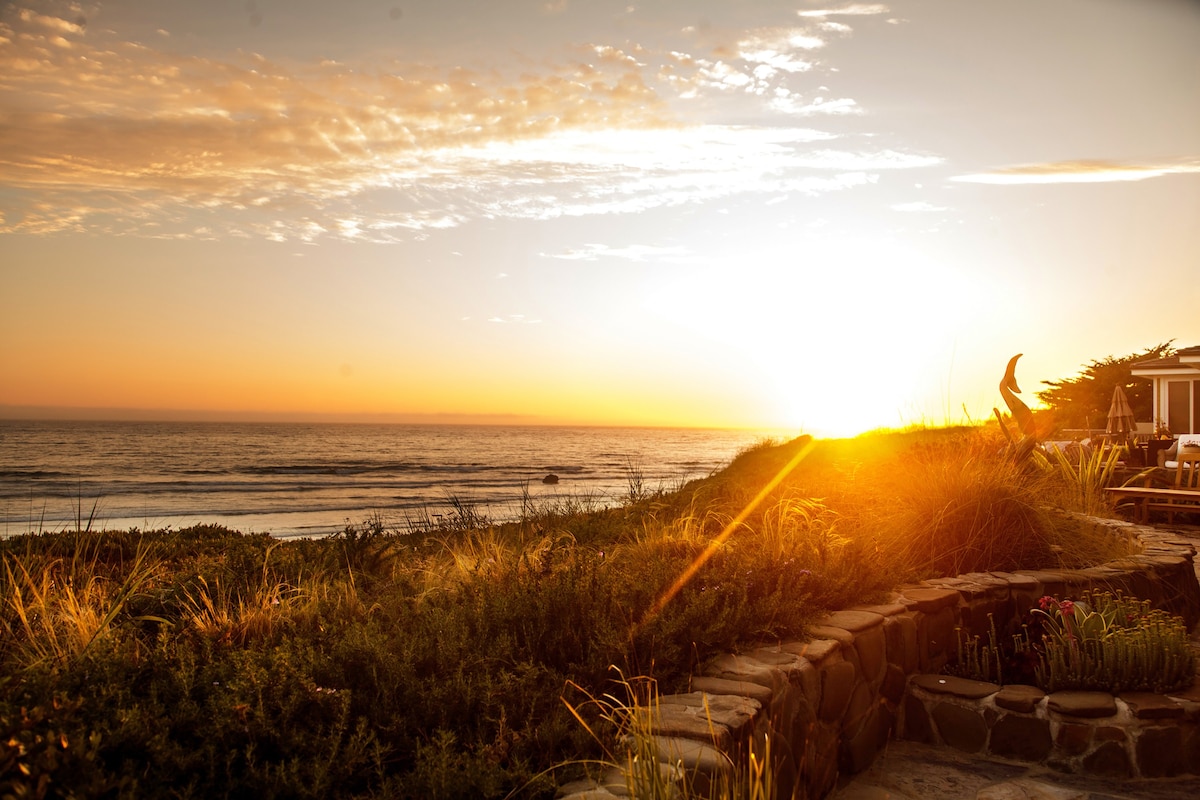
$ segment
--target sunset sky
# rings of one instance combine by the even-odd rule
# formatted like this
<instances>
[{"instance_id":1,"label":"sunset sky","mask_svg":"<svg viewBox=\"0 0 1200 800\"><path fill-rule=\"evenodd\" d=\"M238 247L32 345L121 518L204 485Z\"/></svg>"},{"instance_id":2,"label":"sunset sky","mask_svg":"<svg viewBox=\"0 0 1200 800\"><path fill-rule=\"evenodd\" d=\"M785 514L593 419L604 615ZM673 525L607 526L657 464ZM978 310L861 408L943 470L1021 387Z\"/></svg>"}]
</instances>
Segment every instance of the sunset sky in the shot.
<instances>
[{"instance_id":1,"label":"sunset sky","mask_svg":"<svg viewBox=\"0 0 1200 800\"><path fill-rule=\"evenodd\" d=\"M1030 405L1041 380L1071 377L1090 359L1131 353L1165 341L1200 345L1200 3L1189 0L898 0L881 4L710 0L210 0L20 1L0 4L0 418L55 406L49 415L142 413L189 418L334 418L791 428L824 435L989 416L1007 359L1025 353L1016 373Z\"/></svg>"}]
</instances>

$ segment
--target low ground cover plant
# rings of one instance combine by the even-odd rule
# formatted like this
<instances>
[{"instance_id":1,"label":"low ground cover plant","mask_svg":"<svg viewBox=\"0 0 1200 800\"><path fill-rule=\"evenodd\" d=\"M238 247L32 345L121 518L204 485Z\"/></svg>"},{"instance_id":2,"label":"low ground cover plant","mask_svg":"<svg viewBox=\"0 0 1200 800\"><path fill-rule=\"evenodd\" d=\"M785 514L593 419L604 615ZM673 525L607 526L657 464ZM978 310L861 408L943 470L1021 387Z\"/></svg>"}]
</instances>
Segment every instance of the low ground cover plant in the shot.
<instances>
[{"instance_id":1,"label":"low ground cover plant","mask_svg":"<svg viewBox=\"0 0 1200 800\"><path fill-rule=\"evenodd\" d=\"M448 524L391 529L375 518L323 540L285 542L209 526L149 532L65 531L0 540L0 795L59 797L325 797L470 798L551 797L556 784L573 776L572 762L601 756L598 743L561 700L568 684L623 698L611 666L674 692L705 657L750 643L802 636L808 622L831 610L876 599L897 582L938 572L1049 566L1106 559L1120 543L1088 539L1042 508L1060 500L1051 476L1003 461L999 437L979 428L868 435L852 440L764 443L739 455L726 470L673 491L637 491L615 509L586 503L527 508L520 520L500 525L462 503Z\"/></svg>"},{"instance_id":2,"label":"low ground cover plant","mask_svg":"<svg viewBox=\"0 0 1200 800\"><path fill-rule=\"evenodd\" d=\"M1044 597L1033 612L1042 622L1042 638L1037 675L1039 684L1048 691L1075 689L1166 692L1189 687L1194 677L1194 656L1189 644L1187 628L1182 618L1151 607L1150 602L1106 592L1089 593L1077 601Z\"/></svg>"},{"instance_id":3,"label":"low ground cover plant","mask_svg":"<svg viewBox=\"0 0 1200 800\"><path fill-rule=\"evenodd\" d=\"M1195 678L1195 656L1191 647L1186 625L1181 617L1151 607L1150 602L1111 592L1086 592L1078 599L1061 599L1045 595L1029 613L1020 631L1011 635L1009 642L1000 642L993 625L987 644L959 633L958 662L951 670L966 677L1000 683L1029 683L1049 692L1065 690L1132 691L1170 692L1189 687Z\"/></svg>"}]
</instances>

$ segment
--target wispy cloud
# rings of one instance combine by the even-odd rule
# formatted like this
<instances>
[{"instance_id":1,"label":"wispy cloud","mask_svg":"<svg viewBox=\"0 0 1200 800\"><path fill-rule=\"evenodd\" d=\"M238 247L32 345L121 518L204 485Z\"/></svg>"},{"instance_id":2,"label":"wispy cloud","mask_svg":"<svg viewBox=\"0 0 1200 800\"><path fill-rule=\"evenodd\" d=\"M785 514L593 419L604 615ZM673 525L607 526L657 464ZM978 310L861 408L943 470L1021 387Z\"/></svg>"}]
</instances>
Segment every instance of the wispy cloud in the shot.
<instances>
[{"instance_id":1,"label":"wispy cloud","mask_svg":"<svg viewBox=\"0 0 1200 800\"><path fill-rule=\"evenodd\" d=\"M882 4L851 4L842 7L826 9L804 10L797 12L800 17L809 18L819 18L823 19L832 16L871 16L889 13L890 8Z\"/></svg>"},{"instance_id":2,"label":"wispy cloud","mask_svg":"<svg viewBox=\"0 0 1200 800\"><path fill-rule=\"evenodd\" d=\"M818 114L835 115L847 115L862 114L862 109L853 99L847 98L828 99L822 96L817 96L811 99L805 99L802 95L784 90L775 93L768 103L773 110L786 114L801 116L810 116Z\"/></svg>"},{"instance_id":3,"label":"wispy cloud","mask_svg":"<svg viewBox=\"0 0 1200 800\"><path fill-rule=\"evenodd\" d=\"M909 213L919 213L945 211L945 207L939 206L923 201L905 202L891 205L892 210Z\"/></svg>"},{"instance_id":4,"label":"wispy cloud","mask_svg":"<svg viewBox=\"0 0 1200 800\"><path fill-rule=\"evenodd\" d=\"M963 182L1002 185L1115 182L1139 181L1174 174L1200 173L1200 159L1172 163L1150 164L1130 164L1098 160L1054 162L1001 168L987 172L956 176L952 180Z\"/></svg>"},{"instance_id":5,"label":"wispy cloud","mask_svg":"<svg viewBox=\"0 0 1200 800\"><path fill-rule=\"evenodd\" d=\"M40 29L65 34L81 34L86 26L86 22L80 15L73 21L46 14L39 13L35 10L27 8L14 8L15 14L20 21L27 24L33 29ZM77 16L82 13L77 11Z\"/></svg>"},{"instance_id":6,"label":"wispy cloud","mask_svg":"<svg viewBox=\"0 0 1200 800\"><path fill-rule=\"evenodd\" d=\"M619 247L596 243L589 243L581 247L554 254L541 254L546 257L565 260L598 261L604 258L614 258L638 262L660 261L677 262L686 258L690 253L688 249L681 246L660 246L636 244Z\"/></svg>"},{"instance_id":7,"label":"wispy cloud","mask_svg":"<svg viewBox=\"0 0 1200 800\"><path fill-rule=\"evenodd\" d=\"M531 319L522 314L510 314L508 315L499 315L491 317L487 320L489 323L500 324L542 324L542 320L538 319Z\"/></svg>"},{"instance_id":8,"label":"wispy cloud","mask_svg":"<svg viewBox=\"0 0 1200 800\"><path fill-rule=\"evenodd\" d=\"M829 146L839 138L828 131L793 126L786 117L847 115L862 111L854 100L798 90L787 82L808 70L830 31L800 27L766 28L742 33L729 60L598 44L578 48L549 68L515 77L397 63L367 69L330 60L284 64L253 53L232 53L223 59L179 53L165 28L148 44L129 41L76 17L11 8L0 14L0 100L7 111L0 128L0 187L5 188L0 232L46 233L80 231L176 238L210 238L227 235L310 241L327 237L378 242L423 235L481 218L543 219L561 216L635 213L659 207L708 202L741 194L820 194L872 183L878 171L926 166L938 160L925 155ZM691 96L732 92L755 99L762 111L777 114L776 126L684 125L672 115L671 104Z\"/></svg>"},{"instance_id":9,"label":"wispy cloud","mask_svg":"<svg viewBox=\"0 0 1200 800\"><path fill-rule=\"evenodd\" d=\"M812 63L798 57L799 53L819 49L825 46L824 39L810 35L805 29L773 29L765 31L755 31L738 41L738 58L753 64L766 66L773 71L796 72L805 72L812 68Z\"/></svg>"},{"instance_id":10,"label":"wispy cloud","mask_svg":"<svg viewBox=\"0 0 1200 800\"><path fill-rule=\"evenodd\" d=\"M794 77L818 69L821 64L814 55L827 46L830 33L842 37L852 32L848 26L809 23L802 27L788 26L754 29L744 33L732 48L717 48L714 54L697 55L675 51L668 54L670 62L659 78L677 90L682 98L693 98L708 92L749 95L763 98L771 110L794 115L842 114L857 104L849 98L825 102L806 101L793 84Z\"/></svg>"}]
</instances>

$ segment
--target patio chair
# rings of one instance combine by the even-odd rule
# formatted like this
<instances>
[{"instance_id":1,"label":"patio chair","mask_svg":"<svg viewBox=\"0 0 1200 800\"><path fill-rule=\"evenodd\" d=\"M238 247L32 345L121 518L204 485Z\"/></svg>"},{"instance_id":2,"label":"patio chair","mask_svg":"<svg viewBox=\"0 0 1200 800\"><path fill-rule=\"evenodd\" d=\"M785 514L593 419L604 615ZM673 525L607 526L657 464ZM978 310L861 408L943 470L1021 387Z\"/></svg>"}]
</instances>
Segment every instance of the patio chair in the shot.
<instances>
[{"instance_id":1,"label":"patio chair","mask_svg":"<svg viewBox=\"0 0 1200 800\"><path fill-rule=\"evenodd\" d=\"M1200 446L1193 445L1189 446L1185 445L1180 447L1180 451L1176 457L1175 479L1173 488L1187 490L1200 490ZM1168 524L1173 524L1174 513L1178 511L1184 513L1200 513L1200 506L1195 499L1172 500L1166 506Z\"/></svg>"},{"instance_id":2,"label":"patio chair","mask_svg":"<svg viewBox=\"0 0 1200 800\"><path fill-rule=\"evenodd\" d=\"M1182 448L1177 457L1177 463L1174 488L1181 489L1200 489L1200 446L1191 448Z\"/></svg>"},{"instance_id":3,"label":"patio chair","mask_svg":"<svg viewBox=\"0 0 1200 800\"><path fill-rule=\"evenodd\" d=\"M1181 434L1170 448L1158 453L1159 465L1173 471L1178 465L1177 453L1191 449L1200 449L1200 434Z\"/></svg>"}]
</instances>

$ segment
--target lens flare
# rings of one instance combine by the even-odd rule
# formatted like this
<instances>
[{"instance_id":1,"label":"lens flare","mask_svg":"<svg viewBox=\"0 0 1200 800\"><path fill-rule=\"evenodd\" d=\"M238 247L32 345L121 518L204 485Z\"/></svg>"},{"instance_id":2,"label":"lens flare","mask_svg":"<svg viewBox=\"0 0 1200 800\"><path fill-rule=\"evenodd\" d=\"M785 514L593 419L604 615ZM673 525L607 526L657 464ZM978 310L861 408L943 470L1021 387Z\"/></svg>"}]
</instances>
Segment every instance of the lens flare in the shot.
<instances>
[{"instance_id":1,"label":"lens flare","mask_svg":"<svg viewBox=\"0 0 1200 800\"><path fill-rule=\"evenodd\" d=\"M650 623L682 589L714 554L717 550L763 501L807 456L815 446L815 440L810 436L799 451L795 455L759 492L720 533L705 548L680 576L676 580L656 601L636 628Z\"/></svg>"}]
</instances>

